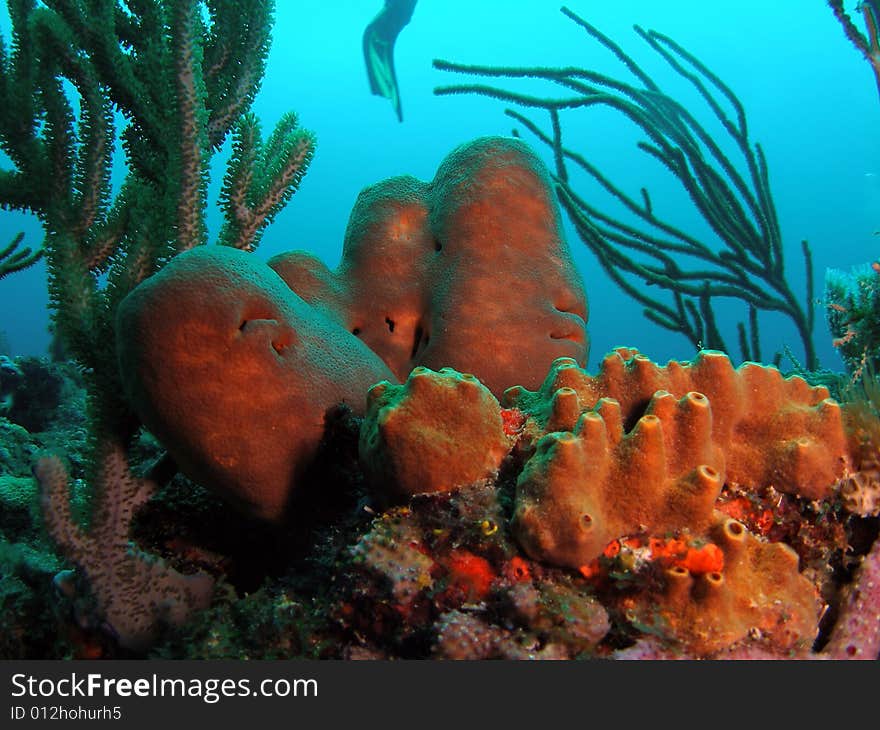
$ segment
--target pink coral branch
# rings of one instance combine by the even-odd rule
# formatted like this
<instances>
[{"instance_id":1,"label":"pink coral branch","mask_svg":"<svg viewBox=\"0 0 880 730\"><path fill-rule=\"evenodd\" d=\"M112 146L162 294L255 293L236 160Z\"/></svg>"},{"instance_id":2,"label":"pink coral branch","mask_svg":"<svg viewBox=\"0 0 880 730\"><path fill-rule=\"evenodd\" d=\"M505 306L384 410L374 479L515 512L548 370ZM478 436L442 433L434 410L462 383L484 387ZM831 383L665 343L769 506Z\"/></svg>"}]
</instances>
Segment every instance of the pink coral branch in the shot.
<instances>
[{"instance_id":1,"label":"pink coral branch","mask_svg":"<svg viewBox=\"0 0 880 730\"><path fill-rule=\"evenodd\" d=\"M196 56L198 49L195 44L195 4L189 3L181 7L175 41L177 45L177 89L181 119L180 156L180 189L177 212L178 230L177 246L179 251L187 250L204 242L203 200L203 179L202 130L198 107L200 99L196 74L198 66Z\"/></svg>"},{"instance_id":2,"label":"pink coral branch","mask_svg":"<svg viewBox=\"0 0 880 730\"><path fill-rule=\"evenodd\" d=\"M150 495L154 486L150 481L137 479L130 473L124 451L118 444L104 443L100 460L98 502L89 531L85 531L76 521L71 510L67 472L59 459L53 456L40 458L33 469L40 487L43 513L47 530L66 557L79 567L97 601L100 619L106 622L116 634L121 645L134 650L142 650L152 643L163 624L180 625L195 611L206 608L210 602L215 581L206 573L182 574L156 556L142 551L128 540L131 519L135 511Z\"/></svg>"}]
</instances>

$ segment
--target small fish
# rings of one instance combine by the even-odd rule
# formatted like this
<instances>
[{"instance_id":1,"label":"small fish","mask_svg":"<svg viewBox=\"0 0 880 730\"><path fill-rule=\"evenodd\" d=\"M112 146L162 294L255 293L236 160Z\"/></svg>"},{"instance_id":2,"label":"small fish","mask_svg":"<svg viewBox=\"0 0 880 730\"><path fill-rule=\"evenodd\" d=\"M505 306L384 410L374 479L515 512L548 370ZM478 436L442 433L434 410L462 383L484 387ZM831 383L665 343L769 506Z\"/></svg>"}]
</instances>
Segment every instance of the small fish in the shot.
<instances>
[{"instance_id":1,"label":"small fish","mask_svg":"<svg viewBox=\"0 0 880 730\"><path fill-rule=\"evenodd\" d=\"M410 21L417 0L385 0L384 7L366 28L363 37L363 49L368 77L372 94L390 99L399 121L403 121L402 108L394 65L393 52L396 39L400 32Z\"/></svg>"}]
</instances>

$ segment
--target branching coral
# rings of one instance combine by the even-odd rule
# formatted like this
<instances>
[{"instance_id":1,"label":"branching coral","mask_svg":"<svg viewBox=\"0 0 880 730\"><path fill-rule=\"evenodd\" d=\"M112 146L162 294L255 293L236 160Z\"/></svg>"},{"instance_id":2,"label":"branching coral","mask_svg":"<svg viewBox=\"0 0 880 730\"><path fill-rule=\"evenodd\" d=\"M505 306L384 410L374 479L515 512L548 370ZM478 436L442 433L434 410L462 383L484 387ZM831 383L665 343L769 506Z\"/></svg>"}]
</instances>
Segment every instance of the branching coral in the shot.
<instances>
[{"instance_id":1,"label":"branching coral","mask_svg":"<svg viewBox=\"0 0 880 730\"><path fill-rule=\"evenodd\" d=\"M478 84L438 87L434 92L440 95L474 93L529 108L544 109L550 115L551 131L547 133L517 111L505 111L551 148L555 163L555 182L559 197L579 234L611 278L631 297L643 305L646 317L663 327L682 334L695 346L728 351L715 319L714 305L717 298L736 298L747 304L748 324L739 323L739 344L744 359L761 360L758 311L778 311L790 320L799 335L809 368L817 367L813 338L811 251L805 241L802 246L806 271L806 299L801 304L786 278L782 239L770 188L766 160L760 145L751 143L744 108L731 89L699 60L667 36L635 27L639 35L680 75L695 87L745 163L745 171L738 168L692 112L666 93L621 47L564 6L561 11L620 59L641 85L633 85L587 69L530 67L515 68L467 65L435 60L434 67L441 70L499 79L531 78L551 82L572 93L568 96L543 98ZM648 191L642 187L640 200L630 197L582 155L563 144L561 111L605 106L624 116L649 138L637 146L673 173L721 244L714 246L672 225L657 214ZM567 166L568 162L593 179L622 204L637 223L616 219L576 193ZM644 285L660 287L671 293L671 303L649 293ZM733 118L723 109L723 103L733 106Z\"/></svg>"},{"instance_id":2,"label":"branching coral","mask_svg":"<svg viewBox=\"0 0 880 730\"><path fill-rule=\"evenodd\" d=\"M42 257L42 250L33 251L30 247L19 248L24 237L24 233L18 233L6 247L0 250L0 279L14 272L19 271L32 265Z\"/></svg>"},{"instance_id":3,"label":"branching coral","mask_svg":"<svg viewBox=\"0 0 880 730\"><path fill-rule=\"evenodd\" d=\"M855 382L868 372L880 372L880 273L872 266L862 266L846 272L835 269L827 270L825 280L826 315L830 330L834 338L833 343L840 354L849 373Z\"/></svg>"},{"instance_id":4,"label":"branching coral","mask_svg":"<svg viewBox=\"0 0 880 730\"><path fill-rule=\"evenodd\" d=\"M99 604L99 614L113 630L122 646L133 649L143 649L155 639L163 623L180 624L195 610L207 607L210 602L214 580L205 573L181 574L156 557L139 549L128 540L129 524L136 509L150 497L156 485L149 481L137 479L130 474L125 454L117 448L102 460L103 469L97 486L104 489L106 495L87 532L80 528L71 512L68 482L64 467L58 457L46 457L37 462L35 473L40 484L48 532L66 555L81 568Z\"/></svg>"},{"instance_id":5,"label":"branching coral","mask_svg":"<svg viewBox=\"0 0 880 730\"><path fill-rule=\"evenodd\" d=\"M843 0L828 0L828 3L842 27L846 36L854 46L864 57L872 67L879 91L880 91L880 2L876 0L861 0L857 7L862 13L867 32L867 36L860 31L845 10Z\"/></svg>"},{"instance_id":6,"label":"branching coral","mask_svg":"<svg viewBox=\"0 0 880 730\"><path fill-rule=\"evenodd\" d=\"M9 0L12 36L9 48L0 40L0 145L12 161L13 169L0 171L0 208L30 211L38 216L46 231L45 249L55 330L88 377L92 443L91 478L99 514L126 484L125 450L140 424L122 397L114 345L113 322L118 303L133 288L179 252L206 243L205 210L210 157L234 128L237 142L222 193L227 224L221 243L252 250L263 229L295 190L312 156L313 136L296 128L295 118L285 115L263 150L255 118L247 112L258 89L267 56L273 4L270 0L144 0L137 2L110 0ZM110 180L117 120L120 114L127 173L118 194L113 195ZM96 590L114 590L119 583L103 581L92 586ZM64 506L48 501L47 519Z\"/></svg>"}]
</instances>

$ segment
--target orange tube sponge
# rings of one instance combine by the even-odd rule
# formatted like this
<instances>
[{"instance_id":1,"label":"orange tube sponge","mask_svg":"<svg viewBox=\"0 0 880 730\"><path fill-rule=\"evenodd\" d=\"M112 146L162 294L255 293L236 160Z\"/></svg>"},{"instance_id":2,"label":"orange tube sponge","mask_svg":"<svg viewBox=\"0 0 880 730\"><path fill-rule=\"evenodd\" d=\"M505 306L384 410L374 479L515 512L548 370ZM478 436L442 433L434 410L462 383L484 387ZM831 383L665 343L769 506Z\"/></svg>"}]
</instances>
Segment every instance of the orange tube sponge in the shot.
<instances>
[{"instance_id":1,"label":"orange tube sponge","mask_svg":"<svg viewBox=\"0 0 880 730\"><path fill-rule=\"evenodd\" d=\"M332 272L312 256L298 252L279 255L269 262L299 295L362 339L402 381L417 364L434 369L449 367L474 374L496 395L515 383L537 388L554 358L566 356L583 365L588 354L586 297L563 235L551 180L545 166L526 144L513 138L486 137L458 147L442 162L433 181L427 184L411 177L393 178L366 189L360 195L348 223L342 259L337 270Z\"/></svg>"},{"instance_id":2,"label":"orange tube sponge","mask_svg":"<svg viewBox=\"0 0 880 730\"><path fill-rule=\"evenodd\" d=\"M672 361L661 367L633 349L619 348L605 357L597 375L591 376L570 359L557 360L540 389L534 393L517 387L506 390L501 405L529 412L539 430L572 430L581 414L593 409L601 398L613 398L619 405L623 423L634 423L645 411L645 404L660 390L679 398L692 391L704 395L711 404L711 439L715 450L724 457L714 467L722 469L728 483L745 487L772 485L778 490L812 499L828 497L835 482L841 478L853 460L846 439L841 409L824 387L811 387L800 377L784 378L776 368L747 363L734 370L728 356L716 351L703 351L691 362Z\"/></svg>"},{"instance_id":3,"label":"orange tube sponge","mask_svg":"<svg viewBox=\"0 0 880 730\"><path fill-rule=\"evenodd\" d=\"M581 415L573 431L554 431L541 438L518 480L513 529L520 544L531 557L574 568L590 564L614 538L640 532L659 534L687 527L694 532L704 531L712 521L714 503L723 485L723 455L711 440L712 412L706 397L691 392L679 400L662 390L651 399L645 413L628 433L624 433L624 419L619 402L602 398L592 410Z\"/></svg>"},{"instance_id":4,"label":"orange tube sponge","mask_svg":"<svg viewBox=\"0 0 880 730\"><path fill-rule=\"evenodd\" d=\"M499 404L491 392L472 375L459 373L447 368L436 372L417 366L402 387L383 381L369 390L367 412L361 432L359 451L364 470L378 489L401 495L446 491L492 477L497 471L511 444L504 430Z\"/></svg>"},{"instance_id":5,"label":"orange tube sponge","mask_svg":"<svg viewBox=\"0 0 880 730\"><path fill-rule=\"evenodd\" d=\"M280 519L293 489L316 451L324 429L324 412L340 402L362 413L364 394L373 383L393 376L374 353L332 321L309 307L263 261L229 246L200 247L175 257L167 266L133 290L120 304L116 324L119 364L127 395L146 426L162 441L184 473L265 519Z\"/></svg>"},{"instance_id":6,"label":"orange tube sponge","mask_svg":"<svg viewBox=\"0 0 880 730\"><path fill-rule=\"evenodd\" d=\"M749 533L741 523L719 515L708 532L713 542L706 544L723 553L723 569L709 572L690 570L684 565L675 564L664 571L664 587L658 592L641 593L624 601L628 618L643 625L649 625L690 655L705 656L728 647L749 636L762 639L766 645L780 651L807 651L815 639L821 606L816 590L812 583L798 572L798 556L790 547L781 543L766 543Z\"/></svg>"}]
</instances>

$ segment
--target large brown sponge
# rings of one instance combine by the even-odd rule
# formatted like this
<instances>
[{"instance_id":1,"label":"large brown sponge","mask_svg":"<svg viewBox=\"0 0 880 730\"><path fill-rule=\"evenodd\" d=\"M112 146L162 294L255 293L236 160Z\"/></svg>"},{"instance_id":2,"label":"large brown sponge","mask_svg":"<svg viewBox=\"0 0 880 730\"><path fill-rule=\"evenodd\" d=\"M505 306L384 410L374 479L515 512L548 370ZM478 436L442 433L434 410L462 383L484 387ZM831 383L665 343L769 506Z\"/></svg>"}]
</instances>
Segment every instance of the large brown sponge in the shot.
<instances>
[{"instance_id":1,"label":"large brown sponge","mask_svg":"<svg viewBox=\"0 0 880 730\"><path fill-rule=\"evenodd\" d=\"M411 177L394 177L361 192L349 220L340 266L333 272L308 253L292 252L275 257L268 262L303 299L329 315L372 348L402 382L417 364L436 370L448 367L473 374L497 396L512 384L536 389L557 357L571 357L584 366L589 350L586 332L587 304L581 282L562 234L560 218L547 169L526 144L513 138L485 137L460 146L447 156L430 184Z\"/></svg>"},{"instance_id":2,"label":"large brown sponge","mask_svg":"<svg viewBox=\"0 0 880 730\"><path fill-rule=\"evenodd\" d=\"M133 290L121 303L116 321L118 357L126 393L143 422L163 443L186 475L216 490L260 517L275 519L282 517L292 489L313 457L323 432L325 411L336 404L347 403L357 412L363 412L366 390L377 381L393 377L381 360L357 339L301 300L264 262L250 254L225 246L201 247L179 255L160 271Z\"/></svg>"}]
</instances>

